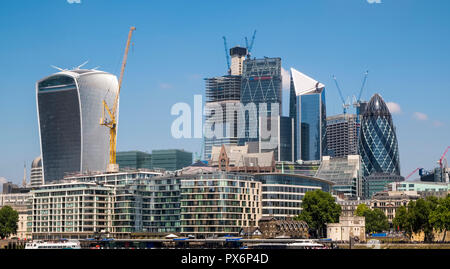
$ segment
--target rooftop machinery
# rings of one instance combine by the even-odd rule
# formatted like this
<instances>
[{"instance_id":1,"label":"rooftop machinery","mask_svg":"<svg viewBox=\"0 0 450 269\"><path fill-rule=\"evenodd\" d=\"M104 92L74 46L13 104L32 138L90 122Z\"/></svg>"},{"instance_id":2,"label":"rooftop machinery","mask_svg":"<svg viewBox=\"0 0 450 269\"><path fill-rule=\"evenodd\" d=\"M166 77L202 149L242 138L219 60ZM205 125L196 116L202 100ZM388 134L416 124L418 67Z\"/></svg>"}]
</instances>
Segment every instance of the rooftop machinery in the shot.
<instances>
[{"instance_id":1,"label":"rooftop machinery","mask_svg":"<svg viewBox=\"0 0 450 269\"><path fill-rule=\"evenodd\" d=\"M103 100L103 114L100 120L100 124L109 128L110 132L109 162L108 168L108 172L114 172L118 171L118 166L116 163L116 155L117 121L117 109L119 96L123 79L124 72L127 60L128 51L133 31L137 29L134 27L130 27L124 55L121 70L118 87L118 91L115 97L113 105L111 111L105 100ZM108 120L105 116L105 110L108 114L110 119Z\"/></svg>"}]
</instances>

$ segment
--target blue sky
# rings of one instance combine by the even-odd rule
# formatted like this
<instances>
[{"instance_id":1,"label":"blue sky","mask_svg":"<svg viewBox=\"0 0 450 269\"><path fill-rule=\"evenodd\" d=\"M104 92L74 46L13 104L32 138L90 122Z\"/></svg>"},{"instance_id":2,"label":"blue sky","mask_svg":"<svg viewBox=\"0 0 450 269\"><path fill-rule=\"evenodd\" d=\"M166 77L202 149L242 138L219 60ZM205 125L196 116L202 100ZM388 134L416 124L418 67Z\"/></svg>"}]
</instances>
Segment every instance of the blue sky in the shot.
<instances>
[{"instance_id":1,"label":"blue sky","mask_svg":"<svg viewBox=\"0 0 450 269\"><path fill-rule=\"evenodd\" d=\"M366 0L264 1L194 1L86 0L71 4L66 0L42 0L36 1L16 0L2 2L0 13L0 75L0 176L16 182L21 182L24 161L28 168L32 160L40 154L34 82L56 71L50 65L71 68L89 59L88 68L96 67L118 75L128 30L131 25L138 27L133 37L134 46L130 52L121 95L118 150L137 150L150 151L154 149L181 148L194 152L201 152L201 139L175 139L171 137L170 126L176 117L170 114L171 106L179 102L193 104L194 94L204 94L204 78L225 74L226 68L222 36L227 36L229 46L245 45L244 38L257 30L253 53L255 57L281 57L284 69L293 67L327 85L327 114L332 115L342 112L340 100L332 79L333 73L337 76L345 96L357 95L366 69L370 71L367 86L362 97L367 100L378 91L386 101L397 104L394 120L399 140L401 169L404 176L417 167L433 168L450 141L449 101L450 97L450 20L448 16L450 1L382 0L382 4L371 4Z\"/></svg>"}]
</instances>

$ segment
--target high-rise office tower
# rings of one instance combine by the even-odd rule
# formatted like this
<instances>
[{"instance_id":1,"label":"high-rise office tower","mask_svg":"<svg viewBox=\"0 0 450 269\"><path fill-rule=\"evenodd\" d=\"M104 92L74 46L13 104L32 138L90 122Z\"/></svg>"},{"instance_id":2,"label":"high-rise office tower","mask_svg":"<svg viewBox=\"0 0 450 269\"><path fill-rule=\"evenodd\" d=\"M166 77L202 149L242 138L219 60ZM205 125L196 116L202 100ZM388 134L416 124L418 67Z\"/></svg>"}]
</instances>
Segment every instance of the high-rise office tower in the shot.
<instances>
[{"instance_id":1,"label":"high-rise office tower","mask_svg":"<svg viewBox=\"0 0 450 269\"><path fill-rule=\"evenodd\" d=\"M326 120L325 85L292 68L291 69L291 94L295 92L295 102L293 96L291 96L290 108L291 110L290 114L294 117L295 123L295 135L296 139L295 144L295 150L296 158L304 161L321 160L322 156L328 154L327 145ZM295 109L295 115L292 110L292 109Z\"/></svg>"},{"instance_id":2,"label":"high-rise office tower","mask_svg":"<svg viewBox=\"0 0 450 269\"><path fill-rule=\"evenodd\" d=\"M358 130L357 115L353 114L341 114L338 115L327 117L327 140L328 152L330 156L335 157L345 157L349 155L358 155Z\"/></svg>"},{"instance_id":3,"label":"high-rise office tower","mask_svg":"<svg viewBox=\"0 0 450 269\"><path fill-rule=\"evenodd\" d=\"M260 59L246 59L243 63L242 81L240 101L246 107L243 115L244 119L240 125L238 130L239 140L241 146L247 142L259 142L259 119L262 117L276 117L281 116L282 91L281 62L281 58L266 58Z\"/></svg>"},{"instance_id":4,"label":"high-rise office tower","mask_svg":"<svg viewBox=\"0 0 450 269\"><path fill-rule=\"evenodd\" d=\"M375 94L368 103L362 116L359 144L359 150L362 160L362 164L363 176L366 177L374 173L384 173L396 175L400 175L400 166L398 144L395 129L392 118L388 108L382 98L379 94Z\"/></svg>"},{"instance_id":5,"label":"high-rise office tower","mask_svg":"<svg viewBox=\"0 0 450 269\"><path fill-rule=\"evenodd\" d=\"M103 171L107 169L109 158L109 129L101 126L99 122L103 112L103 99L109 104L113 103L115 97L118 91L118 82L116 76L102 71L94 70L75 69L62 71L47 77L37 82L36 87L38 116L44 181L48 183L63 178L66 173L94 171Z\"/></svg>"},{"instance_id":6,"label":"high-rise office tower","mask_svg":"<svg viewBox=\"0 0 450 269\"><path fill-rule=\"evenodd\" d=\"M269 118L266 124L270 125L270 136L265 138L260 134L258 142L249 142L249 152L254 153L259 152L261 153L273 151L275 160L279 162L284 161L288 161L292 162L295 161L294 154L294 144L295 138L294 133L295 125L293 120L291 117L281 116ZM259 129L262 130L261 121L258 123L260 124Z\"/></svg>"},{"instance_id":7,"label":"high-rise office tower","mask_svg":"<svg viewBox=\"0 0 450 269\"><path fill-rule=\"evenodd\" d=\"M243 63L247 54L247 49L242 47L237 46L230 49L231 62L231 66L230 69L231 75L235 75L239 76L242 75L243 69Z\"/></svg>"},{"instance_id":8,"label":"high-rise office tower","mask_svg":"<svg viewBox=\"0 0 450 269\"><path fill-rule=\"evenodd\" d=\"M238 114L240 102L241 76L230 75L204 79L206 80L206 100L205 109L207 112L205 118L206 125L213 131L220 131L204 137L204 157L206 160L210 159L212 146L231 145L237 145L238 140L237 131Z\"/></svg>"},{"instance_id":9,"label":"high-rise office tower","mask_svg":"<svg viewBox=\"0 0 450 269\"><path fill-rule=\"evenodd\" d=\"M42 160L40 156L33 160L31 168L30 181L30 185L33 189L33 187L37 187L44 184L43 175L42 164Z\"/></svg>"}]
</instances>

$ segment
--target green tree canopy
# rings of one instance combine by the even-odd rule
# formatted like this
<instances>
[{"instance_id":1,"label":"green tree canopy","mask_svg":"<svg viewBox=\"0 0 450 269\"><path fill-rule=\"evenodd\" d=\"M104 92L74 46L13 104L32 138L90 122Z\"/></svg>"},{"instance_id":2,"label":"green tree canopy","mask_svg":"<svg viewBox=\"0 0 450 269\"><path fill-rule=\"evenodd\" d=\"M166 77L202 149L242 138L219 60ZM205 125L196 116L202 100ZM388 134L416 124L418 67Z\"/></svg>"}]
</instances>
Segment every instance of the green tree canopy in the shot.
<instances>
[{"instance_id":1,"label":"green tree canopy","mask_svg":"<svg viewBox=\"0 0 450 269\"><path fill-rule=\"evenodd\" d=\"M439 199L433 196L430 196L425 199L421 198L416 201L410 201L406 207L401 207L397 209L396 215L393 221L394 226L399 229L405 231L407 235L411 238L412 234L415 233L424 232L425 237L425 241L429 242L433 240L434 234L434 230L444 231L444 236L449 227L450 209L449 201L446 201L450 196L444 199Z\"/></svg>"},{"instance_id":2,"label":"green tree canopy","mask_svg":"<svg viewBox=\"0 0 450 269\"><path fill-rule=\"evenodd\" d=\"M368 207L364 204L359 204L355 212L357 216L361 216L365 217L365 228L368 233L372 233L385 231L389 229L389 224L387 218L382 210L381 210L377 208L373 210Z\"/></svg>"},{"instance_id":3,"label":"green tree canopy","mask_svg":"<svg viewBox=\"0 0 450 269\"><path fill-rule=\"evenodd\" d=\"M364 216L364 215L366 211L370 211L371 209L365 204L362 204L358 205L358 206L355 212L356 217L357 216Z\"/></svg>"},{"instance_id":4,"label":"green tree canopy","mask_svg":"<svg viewBox=\"0 0 450 269\"><path fill-rule=\"evenodd\" d=\"M2 239L8 237L13 234L16 234L18 226L17 225L19 219L18 214L18 212L13 209L13 208L9 206L5 206L0 209L0 238Z\"/></svg>"},{"instance_id":5,"label":"green tree canopy","mask_svg":"<svg viewBox=\"0 0 450 269\"><path fill-rule=\"evenodd\" d=\"M446 232L450 229L450 195L447 195L447 197L440 199L435 209L430 213L430 217L429 221L432 227L441 232L444 231L442 241L445 241L446 236Z\"/></svg>"},{"instance_id":6,"label":"green tree canopy","mask_svg":"<svg viewBox=\"0 0 450 269\"><path fill-rule=\"evenodd\" d=\"M341 212L341 207L335 201L331 194L320 190L313 191L307 191L302 201L302 213L294 219L305 221L309 226L312 229L322 238L326 222L327 223L335 223L339 221L339 217Z\"/></svg>"},{"instance_id":7,"label":"green tree canopy","mask_svg":"<svg viewBox=\"0 0 450 269\"><path fill-rule=\"evenodd\" d=\"M400 206L396 211L395 218L393 219L393 223L394 229L406 231L409 229L408 219L408 215L407 208L404 206Z\"/></svg>"},{"instance_id":8,"label":"green tree canopy","mask_svg":"<svg viewBox=\"0 0 450 269\"><path fill-rule=\"evenodd\" d=\"M432 241L433 237L433 227L430 223L429 220L431 212L437 208L437 201L436 197L428 197L425 199L420 198L407 209L412 211L409 215L409 221L413 232L416 233L423 231L425 236L425 241L428 242Z\"/></svg>"}]
</instances>

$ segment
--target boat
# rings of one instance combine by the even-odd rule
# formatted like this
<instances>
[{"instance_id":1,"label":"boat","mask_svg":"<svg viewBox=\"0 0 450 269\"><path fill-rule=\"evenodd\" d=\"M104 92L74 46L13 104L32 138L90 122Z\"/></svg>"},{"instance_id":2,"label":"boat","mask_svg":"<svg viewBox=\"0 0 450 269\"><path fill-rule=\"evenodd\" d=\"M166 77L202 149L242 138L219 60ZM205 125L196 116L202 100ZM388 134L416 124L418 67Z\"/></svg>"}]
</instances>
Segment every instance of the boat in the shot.
<instances>
[{"instance_id":1,"label":"boat","mask_svg":"<svg viewBox=\"0 0 450 269\"><path fill-rule=\"evenodd\" d=\"M248 248L255 249L320 249L325 248L325 246L312 240L303 240L299 242L290 243L274 242L266 242L262 243L250 244L249 243Z\"/></svg>"},{"instance_id":2,"label":"boat","mask_svg":"<svg viewBox=\"0 0 450 269\"><path fill-rule=\"evenodd\" d=\"M28 243L25 245L25 249L81 249L80 241L76 240L56 241L42 241L38 240L40 241L35 241Z\"/></svg>"}]
</instances>

